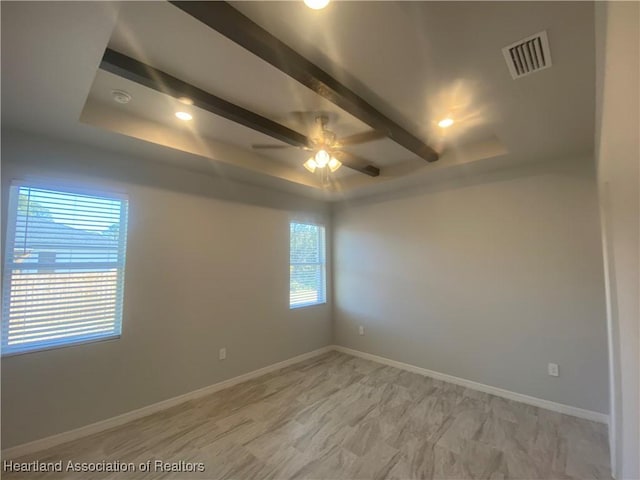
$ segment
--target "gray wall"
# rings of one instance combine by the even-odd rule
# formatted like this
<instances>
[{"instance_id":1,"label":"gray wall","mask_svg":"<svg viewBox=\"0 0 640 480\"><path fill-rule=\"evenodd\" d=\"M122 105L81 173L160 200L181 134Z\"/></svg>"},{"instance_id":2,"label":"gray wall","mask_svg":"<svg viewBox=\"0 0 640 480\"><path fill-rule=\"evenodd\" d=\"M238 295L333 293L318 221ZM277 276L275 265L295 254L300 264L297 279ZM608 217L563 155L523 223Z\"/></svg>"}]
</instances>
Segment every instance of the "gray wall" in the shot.
<instances>
[{"instance_id":1,"label":"gray wall","mask_svg":"<svg viewBox=\"0 0 640 480\"><path fill-rule=\"evenodd\" d=\"M127 158L93 149L3 131L2 146L2 205L7 206L7 185L15 178L41 177L128 193L130 210L122 338L115 340L2 358L2 444L4 448L65 431L197 389L332 343L331 305L289 310L289 219L327 219L327 207L315 202L137 159ZM227 361L217 360L219 347L227 347ZM3 208L3 239L6 212Z\"/></svg>"},{"instance_id":2,"label":"gray wall","mask_svg":"<svg viewBox=\"0 0 640 480\"><path fill-rule=\"evenodd\" d=\"M336 343L475 381L600 412L607 412L607 354L602 263L594 177L590 161L550 163L510 170L388 197L340 205L334 213L335 304L291 311L288 307L288 223L291 218L327 221L327 206L314 201L77 145L3 131L2 158L4 206L9 182L15 178L51 178L130 194L130 217L123 330L121 339L5 358L2 362L2 443L5 448L74 428L169 398L332 343L332 329ZM560 378L546 376L546 363L560 363ZM217 350L225 345L229 359L218 362ZM357 336L357 325L365 325L366 336Z\"/></svg>"},{"instance_id":3,"label":"gray wall","mask_svg":"<svg viewBox=\"0 0 640 480\"><path fill-rule=\"evenodd\" d=\"M504 389L599 412L608 413L607 378L607 347L602 259L595 178L591 158L578 162L555 162L497 173L391 198L348 204L337 208L334 215L334 337L337 344ZM556 378L547 375L547 362L559 363L560 376ZM358 336L358 325L364 325L366 336Z\"/></svg>"},{"instance_id":4,"label":"gray wall","mask_svg":"<svg viewBox=\"0 0 640 480\"><path fill-rule=\"evenodd\" d=\"M617 479L640 479L640 224L640 108L640 5L636 2L604 2L596 4L597 92L597 142L598 178L605 250L610 347L611 408L610 437L612 456L612 470Z\"/></svg>"}]
</instances>

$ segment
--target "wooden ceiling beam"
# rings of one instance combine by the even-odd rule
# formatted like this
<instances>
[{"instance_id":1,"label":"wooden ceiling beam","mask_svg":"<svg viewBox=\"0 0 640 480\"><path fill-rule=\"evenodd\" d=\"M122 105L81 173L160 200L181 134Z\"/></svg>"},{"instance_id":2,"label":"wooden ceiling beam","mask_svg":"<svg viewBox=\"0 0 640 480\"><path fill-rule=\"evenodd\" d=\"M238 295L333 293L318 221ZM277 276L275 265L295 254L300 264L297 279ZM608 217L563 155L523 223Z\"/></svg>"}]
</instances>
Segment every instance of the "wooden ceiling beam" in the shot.
<instances>
[{"instance_id":1,"label":"wooden ceiling beam","mask_svg":"<svg viewBox=\"0 0 640 480\"><path fill-rule=\"evenodd\" d=\"M101 69L160 92L176 98L185 97L192 100L194 106L210 112L296 147L307 147L309 143L307 137L289 128L207 92L164 72L123 54L107 48L100 65Z\"/></svg>"},{"instance_id":2,"label":"wooden ceiling beam","mask_svg":"<svg viewBox=\"0 0 640 480\"><path fill-rule=\"evenodd\" d=\"M346 167L350 168L364 174L372 177L376 177L380 175L380 169L374 165L370 164L367 160L352 154L345 151L340 150L335 152L334 153L335 157Z\"/></svg>"},{"instance_id":3,"label":"wooden ceiling beam","mask_svg":"<svg viewBox=\"0 0 640 480\"><path fill-rule=\"evenodd\" d=\"M359 96L336 79L301 55L227 3L222 1L169 1L175 6L224 36L251 52L349 113L376 130L384 131L390 139L427 161L432 162L438 160L438 153L422 141L376 109Z\"/></svg>"},{"instance_id":4,"label":"wooden ceiling beam","mask_svg":"<svg viewBox=\"0 0 640 480\"><path fill-rule=\"evenodd\" d=\"M100 64L100 69L178 99L185 97L190 99L194 106L232 121L295 147L308 147L310 143L307 137L289 128L207 92L151 66L111 49L107 48ZM378 168L366 161L352 162L346 159L343 165L370 176L379 176Z\"/></svg>"}]
</instances>

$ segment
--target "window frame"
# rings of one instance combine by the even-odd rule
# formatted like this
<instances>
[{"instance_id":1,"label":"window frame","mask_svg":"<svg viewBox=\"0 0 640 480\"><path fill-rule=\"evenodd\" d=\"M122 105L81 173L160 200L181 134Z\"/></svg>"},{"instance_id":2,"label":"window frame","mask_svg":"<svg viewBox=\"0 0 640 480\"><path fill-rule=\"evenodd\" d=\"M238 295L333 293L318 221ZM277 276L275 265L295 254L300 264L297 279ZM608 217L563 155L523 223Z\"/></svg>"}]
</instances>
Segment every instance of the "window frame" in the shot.
<instances>
[{"instance_id":1,"label":"window frame","mask_svg":"<svg viewBox=\"0 0 640 480\"><path fill-rule=\"evenodd\" d=\"M297 220L290 220L289 225L289 310L294 310L302 308L313 307L327 304L327 254L326 231L326 227L323 223ZM310 302L304 302L293 304L291 302L291 290L292 276L291 267L299 265L316 265L320 267L319 275L320 277L320 285L321 289L318 290L318 296L321 300ZM318 227L319 243L319 262L308 262L292 263L291 258L291 243L292 239L291 234L291 226L294 224ZM320 297L320 292L323 294Z\"/></svg>"},{"instance_id":2,"label":"window frame","mask_svg":"<svg viewBox=\"0 0 640 480\"><path fill-rule=\"evenodd\" d=\"M3 305L0 314L0 354L2 358L46 351L93 343L116 340L122 337L122 331L124 308L124 293L129 217L129 197L126 193L117 191L106 191L101 188L81 187L60 182L42 180L18 179L12 181L9 188L6 216L7 219L4 238L5 244L2 250L2 285L0 296ZM11 300L11 275L14 270L13 265L8 262L13 256L12 247L15 247L20 188L28 188L48 190L65 194L89 196L121 201L119 223L121 234L117 249L122 251L121 265L116 278L116 290L120 290L119 299L116 293L114 320L114 332L102 335L98 335L47 345L38 344L17 350L6 351L4 334L10 330L4 327L9 318L9 304Z\"/></svg>"}]
</instances>

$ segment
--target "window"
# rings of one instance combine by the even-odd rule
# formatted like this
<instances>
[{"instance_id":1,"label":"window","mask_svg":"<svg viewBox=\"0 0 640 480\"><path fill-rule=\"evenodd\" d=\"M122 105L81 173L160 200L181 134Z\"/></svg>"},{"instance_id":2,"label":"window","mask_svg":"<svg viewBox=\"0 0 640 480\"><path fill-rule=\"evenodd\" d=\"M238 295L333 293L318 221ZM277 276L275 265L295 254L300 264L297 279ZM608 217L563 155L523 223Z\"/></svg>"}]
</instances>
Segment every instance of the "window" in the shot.
<instances>
[{"instance_id":1,"label":"window","mask_svg":"<svg viewBox=\"0 0 640 480\"><path fill-rule=\"evenodd\" d=\"M326 303L325 235L325 230L323 226L291 222L290 227L290 308L295 308Z\"/></svg>"},{"instance_id":2,"label":"window","mask_svg":"<svg viewBox=\"0 0 640 480\"><path fill-rule=\"evenodd\" d=\"M121 332L128 200L120 197L81 193L14 184L10 191L3 284L2 331L2 355L15 354L119 336Z\"/></svg>"}]
</instances>

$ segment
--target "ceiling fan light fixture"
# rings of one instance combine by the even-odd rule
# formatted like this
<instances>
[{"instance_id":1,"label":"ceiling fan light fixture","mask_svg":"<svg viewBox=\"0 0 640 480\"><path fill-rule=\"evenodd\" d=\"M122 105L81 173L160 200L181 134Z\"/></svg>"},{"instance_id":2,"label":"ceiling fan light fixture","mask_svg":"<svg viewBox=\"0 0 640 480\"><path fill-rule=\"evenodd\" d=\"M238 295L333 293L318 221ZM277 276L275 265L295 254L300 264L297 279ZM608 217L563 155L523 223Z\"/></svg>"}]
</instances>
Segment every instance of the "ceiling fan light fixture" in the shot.
<instances>
[{"instance_id":1,"label":"ceiling fan light fixture","mask_svg":"<svg viewBox=\"0 0 640 480\"><path fill-rule=\"evenodd\" d=\"M316 162L313 158L309 158L303 165L309 172L314 173L316 169L318 166Z\"/></svg>"},{"instance_id":2,"label":"ceiling fan light fixture","mask_svg":"<svg viewBox=\"0 0 640 480\"><path fill-rule=\"evenodd\" d=\"M315 10L319 10L324 8L328 5L330 0L304 0L305 5L310 8Z\"/></svg>"},{"instance_id":3,"label":"ceiling fan light fixture","mask_svg":"<svg viewBox=\"0 0 640 480\"><path fill-rule=\"evenodd\" d=\"M315 163L316 163L319 168L323 168L328 164L331 159L330 155L329 154L326 150L322 149L321 148L314 156Z\"/></svg>"},{"instance_id":4,"label":"ceiling fan light fixture","mask_svg":"<svg viewBox=\"0 0 640 480\"><path fill-rule=\"evenodd\" d=\"M339 169L342 164L341 162L334 157L331 157L330 162L329 160L328 166L331 172L334 172Z\"/></svg>"}]
</instances>

